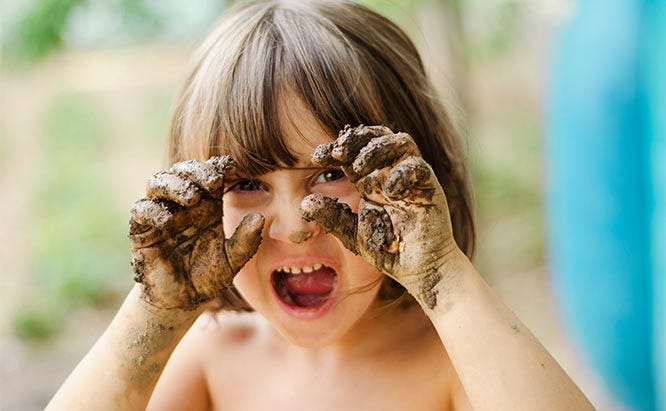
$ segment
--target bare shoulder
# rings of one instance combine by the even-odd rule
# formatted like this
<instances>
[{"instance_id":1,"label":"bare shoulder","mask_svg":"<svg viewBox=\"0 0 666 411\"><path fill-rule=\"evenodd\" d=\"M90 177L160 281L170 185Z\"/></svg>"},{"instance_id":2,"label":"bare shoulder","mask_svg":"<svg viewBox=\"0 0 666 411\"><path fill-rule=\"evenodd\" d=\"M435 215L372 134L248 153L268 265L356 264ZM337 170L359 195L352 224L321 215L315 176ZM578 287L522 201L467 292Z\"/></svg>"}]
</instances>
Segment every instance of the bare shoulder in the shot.
<instances>
[{"instance_id":1,"label":"bare shoulder","mask_svg":"<svg viewBox=\"0 0 666 411\"><path fill-rule=\"evenodd\" d=\"M151 399L149 409L210 409L212 399L218 396L220 392L211 392L209 385L214 386L217 391L224 391L224 387L231 383L230 378L233 372L218 372L218 370L233 370L243 362L253 341L259 336L263 324L258 315L251 313L244 314L223 312L207 312L200 316L180 342L166 365Z\"/></svg>"},{"instance_id":2,"label":"bare shoulder","mask_svg":"<svg viewBox=\"0 0 666 411\"><path fill-rule=\"evenodd\" d=\"M192 340L202 348L207 347L211 349L220 348L218 344L227 345L245 344L253 339L258 337L266 325L262 317L255 313L243 313L224 311L210 312L202 314L193 326L189 333Z\"/></svg>"},{"instance_id":3,"label":"bare shoulder","mask_svg":"<svg viewBox=\"0 0 666 411\"><path fill-rule=\"evenodd\" d=\"M255 313L241 313L220 311L220 312L202 314L183 339L177 351L182 351L182 355L197 363L209 381L212 376L216 377L216 384L222 383L216 370L234 370L238 364L247 366L248 357L256 356L258 349L265 342L267 324L263 317Z\"/></svg>"}]
</instances>

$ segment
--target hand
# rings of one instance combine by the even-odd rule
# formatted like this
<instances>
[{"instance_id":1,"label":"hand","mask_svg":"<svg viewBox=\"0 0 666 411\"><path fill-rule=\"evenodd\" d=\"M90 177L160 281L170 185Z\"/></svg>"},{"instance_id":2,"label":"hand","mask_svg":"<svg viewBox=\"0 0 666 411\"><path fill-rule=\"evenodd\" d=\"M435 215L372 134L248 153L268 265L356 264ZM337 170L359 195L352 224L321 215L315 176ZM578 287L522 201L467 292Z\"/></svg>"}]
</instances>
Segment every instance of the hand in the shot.
<instances>
[{"instance_id":1,"label":"hand","mask_svg":"<svg viewBox=\"0 0 666 411\"><path fill-rule=\"evenodd\" d=\"M137 201L131 211L129 226L129 237L131 241L132 261L136 282L142 284L142 296L149 304L161 308L177 308L191 310L219 295L222 290L230 285L235 275L257 250L260 244L264 218L259 214L248 214L242 221L231 238L226 240L222 222L224 178L235 173L236 163L230 156L211 158L205 162L194 160L177 163L167 172L159 172L152 176L147 185L146 198Z\"/></svg>"},{"instance_id":2,"label":"hand","mask_svg":"<svg viewBox=\"0 0 666 411\"><path fill-rule=\"evenodd\" d=\"M361 197L358 214L354 214L348 205L320 194L314 194L305 198L301 205L303 218L309 221L315 220L329 232L333 234L350 250L361 255L379 270L392 277L400 283L421 302L430 306L433 298L432 289L442 279L438 270L452 253L458 249L453 237L448 207L444 192L431 168L423 159L413 139L407 133L394 133L385 126L361 126L354 128L347 126L335 142L318 146L311 159L322 166L340 166L357 189Z\"/></svg>"}]
</instances>

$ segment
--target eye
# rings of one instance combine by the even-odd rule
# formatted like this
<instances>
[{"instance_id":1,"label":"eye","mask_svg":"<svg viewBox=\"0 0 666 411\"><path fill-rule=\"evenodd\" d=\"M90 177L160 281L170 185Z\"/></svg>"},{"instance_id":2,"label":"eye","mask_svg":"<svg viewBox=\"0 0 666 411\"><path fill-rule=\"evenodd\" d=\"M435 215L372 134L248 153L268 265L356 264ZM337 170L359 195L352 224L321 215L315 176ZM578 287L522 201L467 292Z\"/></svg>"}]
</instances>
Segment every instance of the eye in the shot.
<instances>
[{"instance_id":1,"label":"eye","mask_svg":"<svg viewBox=\"0 0 666 411\"><path fill-rule=\"evenodd\" d=\"M262 184L258 181L249 179L247 180L241 180L236 182L229 187L226 191L233 191L250 192L260 190L264 188Z\"/></svg>"},{"instance_id":2,"label":"eye","mask_svg":"<svg viewBox=\"0 0 666 411\"><path fill-rule=\"evenodd\" d=\"M338 168L330 168L332 169L327 169L318 174L314 182L314 184L331 182L345 178L347 177L342 170Z\"/></svg>"}]
</instances>

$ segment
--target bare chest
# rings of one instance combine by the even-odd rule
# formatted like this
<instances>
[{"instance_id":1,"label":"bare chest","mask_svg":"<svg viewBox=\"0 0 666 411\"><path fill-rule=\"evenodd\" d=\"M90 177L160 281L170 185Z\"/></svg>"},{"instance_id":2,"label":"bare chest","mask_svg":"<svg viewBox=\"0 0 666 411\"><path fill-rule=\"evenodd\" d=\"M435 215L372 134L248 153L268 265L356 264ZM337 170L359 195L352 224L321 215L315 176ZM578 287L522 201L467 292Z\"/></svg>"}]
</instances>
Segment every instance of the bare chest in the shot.
<instances>
[{"instance_id":1,"label":"bare chest","mask_svg":"<svg viewBox=\"0 0 666 411\"><path fill-rule=\"evenodd\" d=\"M404 410L408 409L427 410L450 410L452 375L445 369L434 367L424 367L413 364L396 364L390 361L382 364L362 363L351 366L309 366L301 364L290 364L284 361L256 357L246 359L223 371L206 372L213 410L287 410L291 411L310 410Z\"/></svg>"}]
</instances>

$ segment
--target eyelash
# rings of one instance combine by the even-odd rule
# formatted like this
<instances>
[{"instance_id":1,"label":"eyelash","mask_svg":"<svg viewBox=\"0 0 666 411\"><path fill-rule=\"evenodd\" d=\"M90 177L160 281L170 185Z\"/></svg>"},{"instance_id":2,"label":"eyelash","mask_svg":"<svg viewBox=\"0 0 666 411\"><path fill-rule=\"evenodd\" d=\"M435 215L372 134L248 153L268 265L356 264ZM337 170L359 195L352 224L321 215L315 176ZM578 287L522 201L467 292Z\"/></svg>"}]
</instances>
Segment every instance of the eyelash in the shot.
<instances>
[{"instance_id":1,"label":"eyelash","mask_svg":"<svg viewBox=\"0 0 666 411\"><path fill-rule=\"evenodd\" d=\"M327 168L308 177L308 179L314 184L321 184L334 182L346 177L343 171L338 168ZM234 182L225 190L225 194L230 191L249 192L253 192L259 189L266 189L266 186L258 180L254 179L242 179ZM326 175L328 173L333 174L334 180L318 182L317 181L321 177L327 178ZM253 184L253 189L246 189L241 187L249 184Z\"/></svg>"},{"instance_id":2,"label":"eyelash","mask_svg":"<svg viewBox=\"0 0 666 411\"><path fill-rule=\"evenodd\" d=\"M244 192L242 193L257 191L257 189L261 189L266 187L262 183L257 180L251 179L242 179L234 182L227 188L225 189L224 193L231 192L229 191ZM255 187L255 189L248 190L246 189L242 189L243 185L247 184L253 184Z\"/></svg>"}]
</instances>

